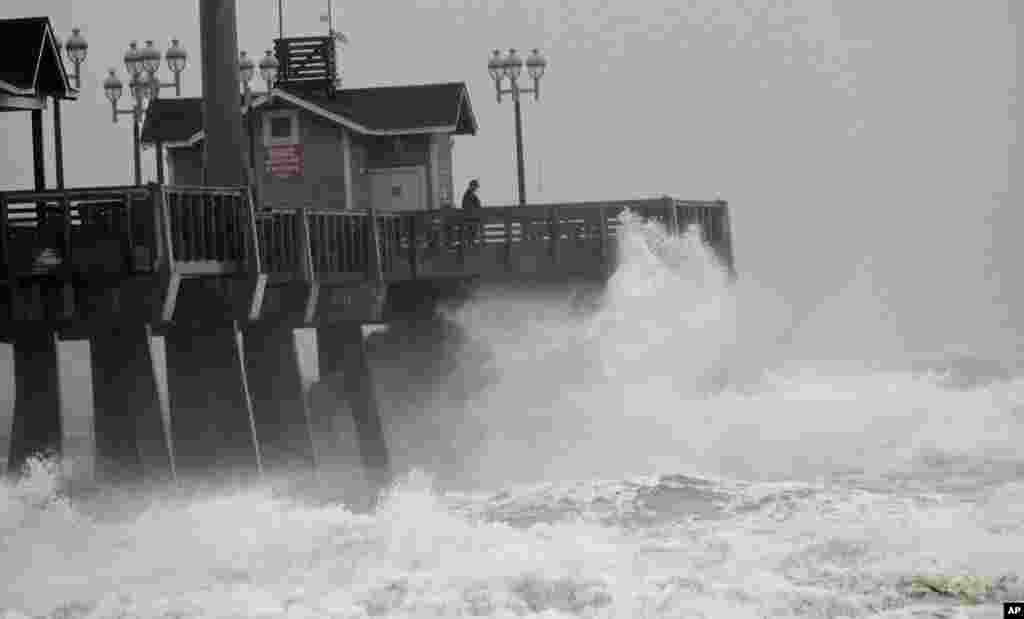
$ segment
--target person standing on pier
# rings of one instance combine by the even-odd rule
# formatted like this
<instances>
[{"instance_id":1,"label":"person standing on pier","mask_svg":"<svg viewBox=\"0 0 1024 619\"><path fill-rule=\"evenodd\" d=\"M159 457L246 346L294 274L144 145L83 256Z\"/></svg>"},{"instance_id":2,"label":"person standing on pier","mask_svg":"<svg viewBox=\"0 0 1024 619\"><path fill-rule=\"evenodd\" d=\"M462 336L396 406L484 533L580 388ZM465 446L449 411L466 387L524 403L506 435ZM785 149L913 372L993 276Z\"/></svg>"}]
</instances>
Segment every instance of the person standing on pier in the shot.
<instances>
[{"instance_id":1,"label":"person standing on pier","mask_svg":"<svg viewBox=\"0 0 1024 619\"><path fill-rule=\"evenodd\" d=\"M482 207L481 202L477 193L479 186L479 181L473 178L469 183L467 189L463 195L461 207L464 212L465 230L467 240L470 239L476 240L478 226L477 226L479 211Z\"/></svg>"},{"instance_id":2,"label":"person standing on pier","mask_svg":"<svg viewBox=\"0 0 1024 619\"><path fill-rule=\"evenodd\" d=\"M469 183L468 187L463 196L461 206L464 211L471 212L475 211L481 208L481 202L477 194L479 187L479 181L476 179L472 179Z\"/></svg>"}]
</instances>

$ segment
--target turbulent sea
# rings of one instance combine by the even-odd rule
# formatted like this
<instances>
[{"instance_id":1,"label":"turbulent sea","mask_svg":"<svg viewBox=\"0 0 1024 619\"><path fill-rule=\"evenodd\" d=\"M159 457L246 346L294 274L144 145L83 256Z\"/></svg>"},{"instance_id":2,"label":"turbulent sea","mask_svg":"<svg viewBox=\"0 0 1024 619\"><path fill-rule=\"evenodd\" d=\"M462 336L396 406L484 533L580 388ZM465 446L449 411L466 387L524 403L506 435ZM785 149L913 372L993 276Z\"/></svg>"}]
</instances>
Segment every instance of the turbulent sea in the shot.
<instances>
[{"instance_id":1,"label":"turbulent sea","mask_svg":"<svg viewBox=\"0 0 1024 619\"><path fill-rule=\"evenodd\" d=\"M693 233L674 239L659 228L625 215L620 234L620 265L601 296L552 297L487 293L449 316L465 337L448 366L429 365L410 352L402 365L377 364L377 373L389 442L401 477L371 511L352 509L323 489L345 484L325 471L316 482L291 480L206 493L162 490L69 498L56 464L39 462L21 482L0 487L0 611L3 617L541 617L692 618L797 617L1002 617L1002 601L1024 600L1024 380L1016 368L964 355L891 363L813 359L793 354L793 318L743 277L733 285ZM833 326L857 332L855 320Z\"/></svg>"}]
</instances>

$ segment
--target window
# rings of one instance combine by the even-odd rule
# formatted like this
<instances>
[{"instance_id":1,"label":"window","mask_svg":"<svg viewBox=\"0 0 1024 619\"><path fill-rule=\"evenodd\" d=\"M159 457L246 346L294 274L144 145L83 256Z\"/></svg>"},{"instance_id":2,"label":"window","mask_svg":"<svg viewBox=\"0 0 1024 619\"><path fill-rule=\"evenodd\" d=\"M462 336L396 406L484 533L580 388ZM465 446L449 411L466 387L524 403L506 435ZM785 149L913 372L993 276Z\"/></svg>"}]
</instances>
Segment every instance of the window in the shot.
<instances>
[{"instance_id":1,"label":"window","mask_svg":"<svg viewBox=\"0 0 1024 619\"><path fill-rule=\"evenodd\" d=\"M263 118L263 130L264 142L265 146L294 145L299 143L299 132L298 115L295 110L274 110L266 113Z\"/></svg>"},{"instance_id":2,"label":"window","mask_svg":"<svg viewBox=\"0 0 1024 619\"><path fill-rule=\"evenodd\" d=\"M270 131L271 137L275 139L288 138L292 136L292 126L291 119L287 117L283 117L282 116L270 118Z\"/></svg>"}]
</instances>

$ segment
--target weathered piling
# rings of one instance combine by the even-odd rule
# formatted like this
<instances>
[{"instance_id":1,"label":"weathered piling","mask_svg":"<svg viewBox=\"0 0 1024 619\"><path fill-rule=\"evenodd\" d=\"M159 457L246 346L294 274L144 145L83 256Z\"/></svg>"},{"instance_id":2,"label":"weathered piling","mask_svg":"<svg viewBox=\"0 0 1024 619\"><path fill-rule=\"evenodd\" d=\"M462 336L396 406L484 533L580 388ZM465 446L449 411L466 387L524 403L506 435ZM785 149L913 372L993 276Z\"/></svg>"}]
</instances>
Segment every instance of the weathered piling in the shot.
<instances>
[{"instance_id":1,"label":"weathered piling","mask_svg":"<svg viewBox=\"0 0 1024 619\"><path fill-rule=\"evenodd\" d=\"M367 357L366 344L362 326L354 321L318 327L317 339L320 362L321 383L338 399L345 399L350 405L362 462L366 478L376 492L391 484L392 474L389 454L377 400L372 372ZM327 410L326 414L338 414Z\"/></svg>"},{"instance_id":2,"label":"weathered piling","mask_svg":"<svg viewBox=\"0 0 1024 619\"><path fill-rule=\"evenodd\" d=\"M144 324L129 324L93 335L90 340L94 406L94 425L96 474L99 480L117 482L147 479L166 479L173 474L172 460L173 436L164 424L157 378L166 369L158 367L152 353L150 330Z\"/></svg>"},{"instance_id":3,"label":"weathered piling","mask_svg":"<svg viewBox=\"0 0 1024 619\"><path fill-rule=\"evenodd\" d=\"M270 470L283 469L293 470L299 467L315 467L317 463L303 378L300 370L296 334L292 328L272 323L255 323L244 330L245 356L257 436L262 437L260 441L265 466Z\"/></svg>"}]
</instances>

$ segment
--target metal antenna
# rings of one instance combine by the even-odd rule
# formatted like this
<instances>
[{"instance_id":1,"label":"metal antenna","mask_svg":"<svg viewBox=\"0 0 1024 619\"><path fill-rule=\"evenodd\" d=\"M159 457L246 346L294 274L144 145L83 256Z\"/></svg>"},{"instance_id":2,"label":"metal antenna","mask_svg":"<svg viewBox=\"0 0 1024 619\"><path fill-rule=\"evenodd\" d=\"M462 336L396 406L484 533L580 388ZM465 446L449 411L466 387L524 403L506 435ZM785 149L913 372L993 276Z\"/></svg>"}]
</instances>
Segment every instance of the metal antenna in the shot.
<instances>
[{"instance_id":1,"label":"metal antenna","mask_svg":"<svg viewBox=\"0 0 1024 619\"><path fill-rule=\"evenodd\" d=\"M283 39L283 0L278 0L277 5L278 5L279 37Z\"/></svg>"}]
</instances>

